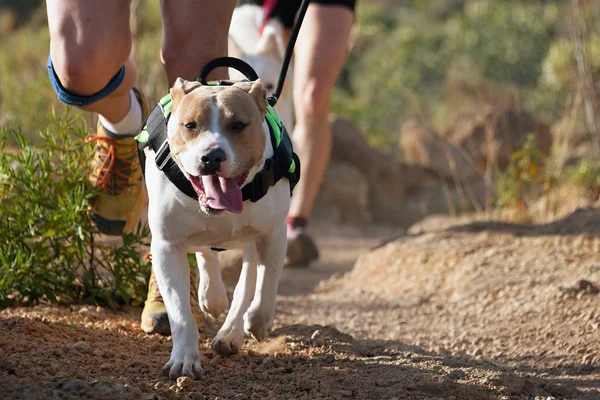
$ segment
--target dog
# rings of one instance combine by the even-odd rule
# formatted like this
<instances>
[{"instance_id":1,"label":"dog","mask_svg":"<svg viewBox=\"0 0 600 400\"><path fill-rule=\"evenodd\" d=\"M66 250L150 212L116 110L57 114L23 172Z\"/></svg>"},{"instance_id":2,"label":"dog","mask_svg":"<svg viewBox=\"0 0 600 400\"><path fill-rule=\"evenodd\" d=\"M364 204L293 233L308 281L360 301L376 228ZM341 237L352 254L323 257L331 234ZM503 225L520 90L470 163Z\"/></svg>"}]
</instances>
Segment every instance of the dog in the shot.
<instances>
[{"instance_id":1,"label":"dog","mask_svg":"<svg viewBox=\"0 0 600 400\"><path fill-rule=\"evenodd\" d=\"M179 78L171 90L171 112L166 128L171 158L197 196L197 201L177 188L161 168L162 145L159 150L146 149L145 177L149 198L148 223L152 233L151 248L154 272L167 309L172 334L173 346L170 359L162 369L172 380L184 375L197 380L201 375L200 354L198 348L198 332L189 302L189 266L186 255L194 251L198 262L200 282L198 290L199 302L203 312L215 318L225 312L229 305L220 270L217 254L213 249L243 248L243 267L226 320L212 342L213 351L224 356L236 353L242 345L245 332L258 340L262 340L273 323L277 288L287 249L285 220L290 204L290 179L280 179L257 201L243 201L242 191L265 167L267 160L275 159L269 124L265 119L267 112L267 92L261 81L235 83L230 86L206 86Z\"/></svg>"},{"instance_id":2,"label":"dog","mask_svg":"<svg viewBox=\"0 0 600 400\"><path fill-rule=\"evenodd\" d=\"M276 87L285 53L285 30L283 25L276 17L263 22L264 15L261 7L253 4L244 4L234 9L230 26L228 40L229 56L244 60L254 68L269 94L273 94ZM276 107L284 124L290 133L294 128L292 91L293 79L293 69L290 65L286 77L286 81ZM229 73L231 79L241 80L245 77L238 71L230 68Z\"/></svg>"}]
</instances>

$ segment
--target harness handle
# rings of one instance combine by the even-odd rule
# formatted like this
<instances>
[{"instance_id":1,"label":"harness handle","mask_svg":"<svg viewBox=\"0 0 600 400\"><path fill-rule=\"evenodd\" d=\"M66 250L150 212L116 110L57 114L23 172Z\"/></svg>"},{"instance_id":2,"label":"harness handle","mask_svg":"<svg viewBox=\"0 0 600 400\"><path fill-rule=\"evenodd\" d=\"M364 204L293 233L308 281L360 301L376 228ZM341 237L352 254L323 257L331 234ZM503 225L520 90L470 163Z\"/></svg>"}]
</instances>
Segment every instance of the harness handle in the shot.
<instances>
[{"instance_id":1,"label":"harness handle","mask_svg":"<svg viewBox=\"0 0 600 400\"><path fill-rule=\"evenodd\" d=\"M233 68L237 70L247 77L250 81L254 81L258 79L258 75L250 65L242 60L232 57L220 57L210 61L206 64L203 67L200 71L195 80L200 82L203 85L208 85L206 79L211 72L218 67L222 67Z\"/></svg>"},{"instance_id":2,"label":"harness handle","mask_svg":"<svg viewBox=\"0 0 600 400\"><path fill-rule=\"evenodd\" d=\"M269 105L275 106L282 92L290 62L293 54L293 51L297 37L309 4L311 0L303 0L299 9L297 17L294 23L290 38L286 49L281 69L276 88L273 94L267 98Z\"/></svg>"}]
</instances>

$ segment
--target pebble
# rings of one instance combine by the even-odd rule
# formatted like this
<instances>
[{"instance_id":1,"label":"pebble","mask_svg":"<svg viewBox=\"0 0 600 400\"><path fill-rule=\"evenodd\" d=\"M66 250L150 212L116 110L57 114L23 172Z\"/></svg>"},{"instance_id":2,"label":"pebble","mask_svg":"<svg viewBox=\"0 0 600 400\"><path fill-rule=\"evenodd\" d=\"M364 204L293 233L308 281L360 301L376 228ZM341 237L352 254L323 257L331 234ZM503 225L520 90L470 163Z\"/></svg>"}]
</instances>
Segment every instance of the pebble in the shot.
<instances>
[{"instance_id":1,"label":"pebble","mask_svg":"<svg viewBox=\"0 0 600 400\"><path fill-rule=\"evenodd\" d=\"M315 340L320 337L321 337L323 333L320 329L316 329L311 336L311 340Z\"/></svg>"},{"instance_id":2,"label":"pebble","mask_svg":"<svg viewBox=\"0 0 600 400\"><path fill-rule=\"evenodd\" d=\"M194 380L186 376L182 376L178 378L176 383L177 387L182 388L184 388L193 384L194 382Z\"/></svg>"},{"instance_id":3,"label":"pebble","mask_svg":"<svg viewBox=\"0 0 600 400\"><path fill-rule=\"evenodd\" d=\"M235 396L235 393L231 391L226 391L221 394L222 397L227 398L231 398Z\"/></svg>"},{"instance_id":4,"label":"pebble","mask_svg":"<svg viewBox=\"0 0 600 400\"><path fill-rule=\"evenodd\" d=\"M91 347L88 343L84 341L80 341L72 345L72 349L83 353L87 353L91 351Z\"/></svg>"},{"instance_id":5,"label":"pebble","mask_svg":"<svg viewBox=\"0 0 600 400\"><path fill-rule=\"evenodd\" d=\"M336 358L334 354L328 354L323 360L324 363L329 364L335 361Z\"/></svg>"},{"instance_id":6,"label":"pebble","mask_svg":"<svg viewBox=\"0 0 600 400\"><path fill-rule=\"evenodd\" d=\"M262 360L262 364L266 366L270 366L274 365L274 361L273 357L269 356L267 357L266 357Z\"/></svg>"}]
</instances>

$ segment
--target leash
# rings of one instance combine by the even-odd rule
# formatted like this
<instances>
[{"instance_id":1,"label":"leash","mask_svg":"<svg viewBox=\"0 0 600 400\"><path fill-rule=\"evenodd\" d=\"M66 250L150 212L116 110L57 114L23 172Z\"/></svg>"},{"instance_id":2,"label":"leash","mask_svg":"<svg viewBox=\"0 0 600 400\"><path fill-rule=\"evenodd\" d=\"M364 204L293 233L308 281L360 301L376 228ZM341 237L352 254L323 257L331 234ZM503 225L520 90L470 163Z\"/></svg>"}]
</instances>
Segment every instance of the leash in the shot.
<instances>
[{"instance_id":1,"label":"leash","mask_svg":"<svg viewBox=\"0 0 600 400\"><path fill-rule=\"evenodd\" d=\"M276 89L274 93L266 99L270 106L275 106L282 92L290 62L293 54L293 50L305 15L310 2L310 0L303 0L299 9L297 17L293 27L292 31L286 50Z\"/></svg>"}]
</instances>

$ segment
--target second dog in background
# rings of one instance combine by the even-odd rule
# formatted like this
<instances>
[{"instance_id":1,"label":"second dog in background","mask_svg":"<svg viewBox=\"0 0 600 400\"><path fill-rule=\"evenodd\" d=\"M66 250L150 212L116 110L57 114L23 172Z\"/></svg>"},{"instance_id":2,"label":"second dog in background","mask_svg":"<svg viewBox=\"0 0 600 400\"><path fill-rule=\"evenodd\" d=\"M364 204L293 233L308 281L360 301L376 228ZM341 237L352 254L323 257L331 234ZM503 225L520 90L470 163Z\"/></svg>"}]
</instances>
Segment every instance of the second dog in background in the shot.
<instances>
[{"instance_id":1,"label":"second dog in background","mask_svg":"<svg viewBox=\"0 0 600 400\"><path fill-rule=\"evenodd\" d=\"M284 56L287 40L283 24L277 18L271 18L264 23L264 14L262 9L259 5L244 4L234 10L229 33L229 55L243 60L252 66L257 73L269 95L273 93L276 87ZM288 132L293 132L294 125L293 114L293 101L291 92L293 75L290 65L282 92L277 104L276 108ZM231 68L229 72L231 80L241 80L246 78L238 71Z\"/></svg>"}]
</instances>

